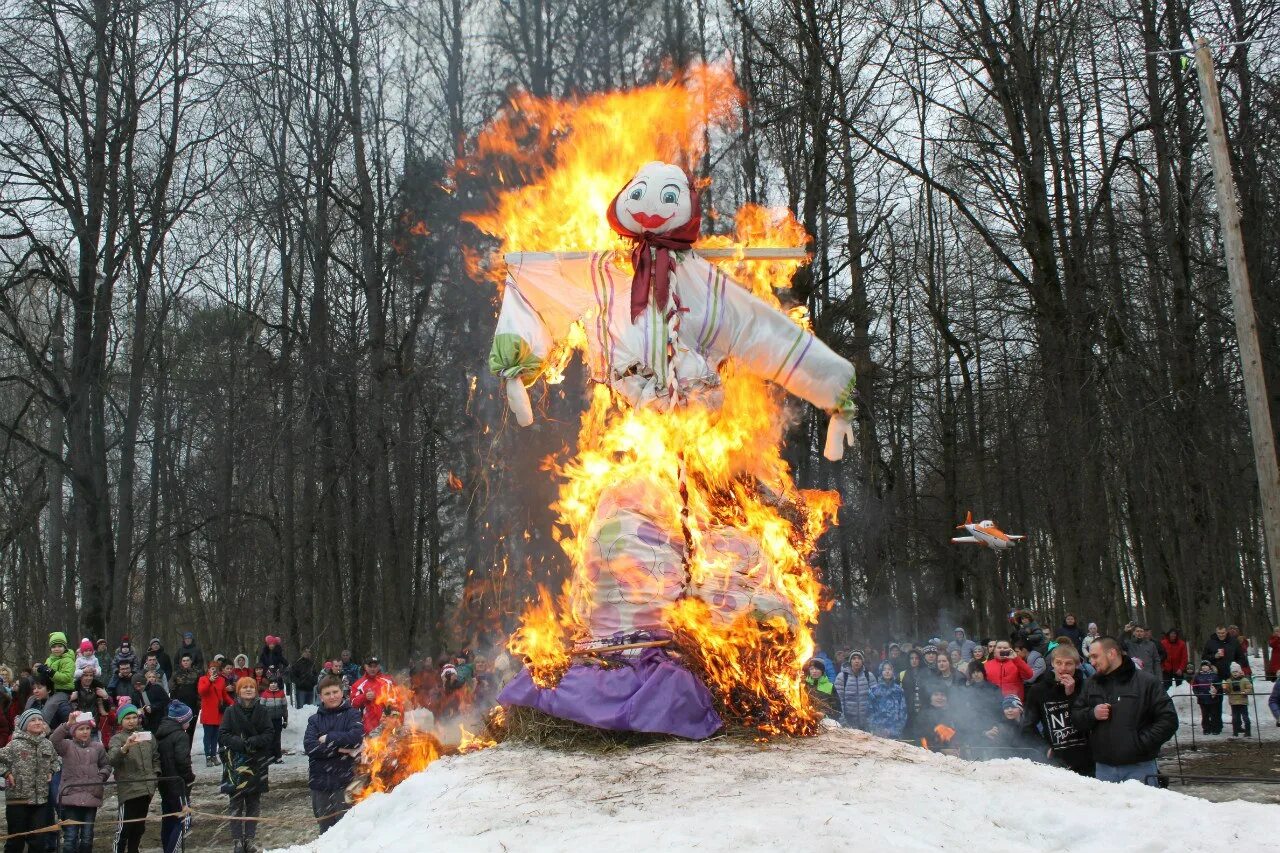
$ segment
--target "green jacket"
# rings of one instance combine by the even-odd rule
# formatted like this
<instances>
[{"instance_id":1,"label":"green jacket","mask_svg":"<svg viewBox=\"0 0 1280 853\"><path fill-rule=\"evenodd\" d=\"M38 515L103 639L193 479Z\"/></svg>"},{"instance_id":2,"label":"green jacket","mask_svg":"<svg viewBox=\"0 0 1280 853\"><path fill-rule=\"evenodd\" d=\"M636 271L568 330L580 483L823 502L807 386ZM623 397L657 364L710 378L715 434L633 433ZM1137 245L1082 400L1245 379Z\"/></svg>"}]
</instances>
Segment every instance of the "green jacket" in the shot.
<instances>
[{"instance_id":1,"label":"green jacket","mask_svg":"<svg viewBox=\"0 0 1280 853\"><path fill-rule=\"evenodd\" d=\"M155 792L160 771L159 753L154 739L135 744L126 752L123 748L130 733L120 729L112 738L107 755L108 762L114 768L115 778L118 783L117 796L120 802L141 797L151 797Z\"/></svg>"},{"instance_id":2,"label":"green jacket","mask_svg":"<svg viewBox=\"0 0 1280 853\"><path fill-rule=\"evenodd\" d=\"M22 731L14 734L10 743L0 749L0 775L12 774L14 784L6 788L6 801L16 804L23 803L38 805L48 802L51 776L62 767L62 762L49 739L43 736L36 737Z\"/></svg>"},{"instance_id":3,"label":"green jacket","mask_svg":"<svg viewBox=\"0 0 1280 853\"><path fill-rule=\"evenodd\" d=\"M55 691L60 691L68 694L75 689L75 653L69 648L65 634L61 632L52 632L49 637L49 647L61 643L64 647L64 653L59 657L49 656L45 663L52 670Z\"/></svg>"}]
</instances>

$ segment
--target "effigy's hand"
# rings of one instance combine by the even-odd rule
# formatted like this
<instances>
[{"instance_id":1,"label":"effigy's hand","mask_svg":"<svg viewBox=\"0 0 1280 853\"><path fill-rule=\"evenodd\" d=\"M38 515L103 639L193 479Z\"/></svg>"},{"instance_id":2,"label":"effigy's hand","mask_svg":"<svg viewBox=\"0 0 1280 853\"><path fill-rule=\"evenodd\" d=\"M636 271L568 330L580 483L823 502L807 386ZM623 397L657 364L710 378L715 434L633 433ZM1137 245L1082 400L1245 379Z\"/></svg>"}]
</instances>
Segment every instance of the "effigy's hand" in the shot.
<instances>
[{"instance_id":1,"label":"effigy's hand","mask_svg":"<svg viewBox=\"0 0 1280 853\"><path fill-rule=\"evenodd\" d=\"M829 423L824 451L824 457L830 461L840 461L843 457L846 445L851 448L854 444L854 433L852 424L844 415L837 413L831 416Z\"/></svg>"},{"instance_id":2,"label":"effigy's hand","mask_svg":"<svg viewBox=\"0 0 1280 853\"><path fill-rule=\"evenodd\" d=\"M533 415L529 395L522 381L518 378L508 378L506 382L506 394L509 405L517 423L524 428L533 423Z\"/></svg>"}]
</instances>

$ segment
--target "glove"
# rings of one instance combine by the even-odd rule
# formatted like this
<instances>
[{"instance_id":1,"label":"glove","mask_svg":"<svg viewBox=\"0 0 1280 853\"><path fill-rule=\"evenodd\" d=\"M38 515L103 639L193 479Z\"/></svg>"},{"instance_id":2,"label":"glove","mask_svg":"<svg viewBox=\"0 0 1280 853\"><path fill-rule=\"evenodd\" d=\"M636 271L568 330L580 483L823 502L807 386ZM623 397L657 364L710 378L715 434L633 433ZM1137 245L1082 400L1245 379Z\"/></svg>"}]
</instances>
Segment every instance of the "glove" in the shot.
<instances>
[{"instance_id":1,"label":"glove","mask_svg":"<svg viewBox=\"0 0 1280 853\"><path fill-rule=\"evenodd\" d=\"M518 378L509 378L506 383L506 392L509 405L518 425L525 428L533 423L533 415L529 395L522 381Z\"/></svg>"},{"instance_id":2,"label":"glove","mask_svg":"<svg viewBox=\"0 0 1280 853\"><path fill-rule=\"evenodd\" d=\"M830 418L824 450L824 457L830 461L840 461L843 457L846 446L852 447L854 443L854 433L852 425L841 413L834 413Z\"/></svg>"}]
</instances>

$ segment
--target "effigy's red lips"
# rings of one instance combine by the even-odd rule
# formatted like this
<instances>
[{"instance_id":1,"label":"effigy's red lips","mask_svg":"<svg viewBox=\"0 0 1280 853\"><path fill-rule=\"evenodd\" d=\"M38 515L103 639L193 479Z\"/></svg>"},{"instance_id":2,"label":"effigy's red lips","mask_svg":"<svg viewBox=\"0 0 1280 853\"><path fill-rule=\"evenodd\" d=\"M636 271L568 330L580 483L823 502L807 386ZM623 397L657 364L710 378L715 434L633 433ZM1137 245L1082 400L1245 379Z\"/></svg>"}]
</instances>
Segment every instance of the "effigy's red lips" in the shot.
<instances>
[{"instance_id":1,"label":"effigy's red lips","mask_svg":"<svg viewBox=\"0 0 1280 853\"><path fill-rule=\"evenodd\" d=\"M652 229L661 226L670 220L671 216L663 216L641 212L627 211L641 225L647 229Z\"/></svg>"}]
</instances>

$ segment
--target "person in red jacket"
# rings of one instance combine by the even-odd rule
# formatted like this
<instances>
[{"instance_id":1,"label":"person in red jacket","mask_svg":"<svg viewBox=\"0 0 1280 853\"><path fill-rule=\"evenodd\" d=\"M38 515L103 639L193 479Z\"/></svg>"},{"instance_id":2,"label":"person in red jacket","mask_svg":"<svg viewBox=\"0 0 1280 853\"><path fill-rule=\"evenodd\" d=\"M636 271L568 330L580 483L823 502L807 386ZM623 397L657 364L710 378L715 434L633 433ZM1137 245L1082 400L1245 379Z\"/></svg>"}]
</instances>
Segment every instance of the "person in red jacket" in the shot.
<instances>
[{"instance_id":1,"label":"person in red jacket","mask_svg":"<svg viewBox=\"0 0 1280 853\"><path fill-rule=\"evenodd\" d=\"M216 766L220 727L224 710L229 703L226 680L222 672L219 662L215 660L210 665L206 674L198 678L197 687L200 698L200 722L202 726L204 751L207 767Z\"/></svg>"},{"instance_id":2,"label":"person in red jacket","mask_svg":"<svg viewBox=\"0 0 1280 853\"><path fill-rule=\"evenodd\" d=\"M1170 629L1160 641L1160 645L1162 661L1161 666L1164 689L1167 691L1171 685L1175 683L1180 686L1183 682L1185 672L1189 663L1189 653L1187 644L1177 629Z\"/></svg>"},{"instance_id":3,"label":"person in red jacket","mask_svg":"<svg viewBox=\"0 0 1280 853\"><path fill-rule=\"evenodd\" d=\"M1280 680L1280 625L1273 627L1273 632L1267 640L1268 656L1265 671L1267 678L1273 681Z\"/></svg>"},{"instance_id":4,"label":"person in red jacket","mask_svg":"<svg viewBox=\"0 0 1280 853\"><path fill-rule=\"evenodd\" d=\"M987 681L999 688L1003 696L1015 695L1021 700L1025 700L1025 682L1032 679L1034 674L1032 668L1021 658L1015 654L1010 643L1004 639L996 643L995 656L983 664Z\"/></svg>"},{"instance_id":5,"label":"person in red jacket","mask_svg":"<svg viewBox=\"0 0 1280 853\"><path fill-rule=\"evenodd\" d=\"M396 685L392 679L382 673L379 658L370 656L364 665L364 676L356 681L351 688L351 706L362 710L364 731L367 736L381 723L385 711L389 713L399 713Z\"/></svg>"}]
</instances>

